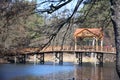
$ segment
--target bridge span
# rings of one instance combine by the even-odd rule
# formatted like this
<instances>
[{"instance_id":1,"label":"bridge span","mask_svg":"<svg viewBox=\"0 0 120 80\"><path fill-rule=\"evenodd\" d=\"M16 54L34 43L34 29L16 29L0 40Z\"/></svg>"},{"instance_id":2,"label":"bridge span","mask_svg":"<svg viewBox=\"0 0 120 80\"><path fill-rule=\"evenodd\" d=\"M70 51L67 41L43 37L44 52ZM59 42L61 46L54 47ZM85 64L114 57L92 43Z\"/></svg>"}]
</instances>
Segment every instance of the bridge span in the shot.
<instances>
[{"instance_id":1,"label":"bridge span","mask_svg":"<svg viewBox=\"0 0 120 80\"><path fill-rule=\"evenodd\" d=\"M39 49L41 48L28 48L18 49L15 51L16 50L8 51L10 52L6 54L5 53L4 58L11 62L18 63L24 63L28 62L25 60L30 57L28 56L33 56L34 58L33 62L34 61L39 60L39 61L40 64L44 64L45 62L45 54L54 54L52 55L56 58L54 59L57 60L59 64L63 64L64 60L63 59L64 54L74 54L73 58L74 57L77 61L75 61L79 64L82 64L83 60L83 54L93 54L97 56L95 56L97 59L99 64L103 64L103 60L104 54L107 54L116 55L116 51L114 47L104 47L101 49L98 45L98 49L96 50L97 49L90 47L92 46L84 46L84 48L82 47L77 48L77 49L76 51L73 47L69 46L64 46L62 49L61 46L57 46L53 47L50 46L50 47L45 48L41 50Z\"/></svg>"},{"instance_id":2,"label":"bridge span","mask_svg":"<svg viewBox=\"0 0 120 80\"><path fill-rule=\"evenodd\" d=\"M70 54L74 54L74 56L73 57L77 59L78 64L82 64L83 56L83 54L87 53L96 54L96 56L95 56L98 60L98 61L101 65L103 62L103 58L104 54L107 54L116 55L116 51L114 47L110 46L104 46L104 42L103 44L104 38L104 34L101 28L78 28L80 29L76 29L74 33L74 39L73 44L69 46L65 45L61 46L50 46L46 48L42 49L38 48L25 48L21 49L11 50L2 57L6 57L5 58L7 57L7 61L8 60L12 59L13 61L13 62L17 63L15 62L22 63L26 63L26 58L29 56L34 56L34 61L36 61L36 57L42 65L43 63L44 65L45 59L44 61L45 54L53 54L57 60L58 60L59 64L63 64L63 54L69 53Z\"/></svg>"}]
</instances>

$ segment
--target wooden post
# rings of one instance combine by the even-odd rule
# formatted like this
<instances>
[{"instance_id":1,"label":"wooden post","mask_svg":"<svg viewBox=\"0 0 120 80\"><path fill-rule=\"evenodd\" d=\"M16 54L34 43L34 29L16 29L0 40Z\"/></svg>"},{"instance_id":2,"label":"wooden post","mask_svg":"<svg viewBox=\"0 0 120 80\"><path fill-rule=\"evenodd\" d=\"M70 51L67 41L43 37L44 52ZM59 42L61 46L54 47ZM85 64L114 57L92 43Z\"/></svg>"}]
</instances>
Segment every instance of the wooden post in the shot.
<instances>
[{"instance_id":1,"label":"wooden post","mask_svg":"<svg viewBox=\"0 0 120 80\"><path fill-rule=\"evenodd\" d=\"M20 55L18 55L17 60L18 58L18 63L20 63Z\"/></svg>"},{"instance_id":2,"label":"wooden post","mask_svg":"<svg viewBox=\"0 0 120 80\"><path fill-rule=\"evenodd\" d=\"M97 53L97 58L99 62L99 63L102 67L103 63L103 53Z\"/></svg>"},{"instance_id":3,"label":"wooden post","mask_svg":"<svg viewBox=\"0 0 120 80\"><path fill-rule=\"evenodd\" d=\"M101 39L101 51L103 51L103 39Z\"/></svg>"},{"instance_id":4,"label":"wooden post","mask_svg":"<svg viewBox=\"0 0 120 80\"><path fill-rule=\"evenodd\" d=\"M26 61L26 55L27 54L23 55L23 62L25 65Z\"/></svg>"},{"instance_id":5,"label":"wooden post","mask_svg":"<svg viewBox=\"0 0 120 80\"><path fill-rule=\"evenodd\" d=\"M83 65L82 64L82 53L79 53L79 64Z\"/></svg>"},{"instance_id":6,"label":"wooden post","mask_svg":"<svg viewBox=\"0 0 120 80\"><path fill-rule=\"evenodd\" d=\"M61 53L59 53L59 64L63 64L63 52Z\"/></svg>"},{"instance_id":7,"label":"wooden post","mask_svg":"<svg viewBox=\"0 0 120 80\"><path fill-rule=\"evenodd\" d=\"M98 51L98 39L96 37L96 51Z\"/></svg>"},{"instance_id":8,"label":"wooden post","mask_svg":"<svg viewBox=\"0 0 120 80\"><path fill-rule=\"evenodd\" d=\"M76 52L77 63L80 65L81 64L82 66L82 53Z\"/></svg>"},{"instance_id":9,"label":"wooden post","mask_svg":"<svg viewBox=\"0 0 120 80\"><path fill-rule=\"evenodd\" d=\"M18 63L22 63L23 62L22 59L22 55L18 55Z\"/></svg>"},{"instance_id":10,"label":"wooden post","mask_svg":"<svg viewBox=\"0 0 120 80\"><path fill-rule=\"evenodd\" d=\"M75 36L75 52L77 49L77 38Z\"/></svg>"},{"instance_id":11,"label":"wooden post","mask_svg":"<svg viewBox=\"0 0 120 80\"><path fill-rule=\"evenodd\" d=\"M16 65L17 60L16 56L14 56L14 62Z\"/></svg>"},{"instance_id":12,"label":"wooden post","mask_svg":"<svg viewBox=\"0 0 120 80\"><path fill-rule=\"evenodd\" d=\"M63 53L61 52L56 52L55 55L56 62L57 60L59 64L63 64Z\"/></svg>"},{"instance_id":13,"label":"wooden post","mask_svg":"<svg viewBox=\"0 0 120 80\"><path fill-rule=\"evenodd\" d=\"M92 45L92 49L94 52L95 48L95 38L93 38ZM92 59L94 57L94 53L92 51L91 56Z\"/></svg>"},{"instance_id":14,"label":"wooden post","mask_svg":"<svg viewBox=\"0 0 120 80\"><path fill-rule=\"evenodd\" d=\"M40 61L40 64L44 64L44 53L40 53L40 59L39 57Z\"/></svg>"},{"instance_id":15,"label":"wooden post","mask_svg":"<svg viewBox=\"0 0 120 80\"><path fill-rule=\"evenodd\" d=\"M95 39L93 37L92 46L95 51L94 47L95 49Z\"/></svg>"},{"instance_id":16,"label":"wooden post","mask_svg":"<svg viewBox=\"0 0 120 80\"><path fill-rule=\"evenodd\" d=\"M58 53L55 52L55 64L58 60Z\"/></svg>"},{"instance_id":17,"label":"wooden post","mask_svg":"<svg viewBox=\"0 0 120 80\"><path fill-rule=\"evenodd\" d=\"M36 54L34 54L34 64L36 64L37 58L36 59Z\"/></svg>"}]
</instances>

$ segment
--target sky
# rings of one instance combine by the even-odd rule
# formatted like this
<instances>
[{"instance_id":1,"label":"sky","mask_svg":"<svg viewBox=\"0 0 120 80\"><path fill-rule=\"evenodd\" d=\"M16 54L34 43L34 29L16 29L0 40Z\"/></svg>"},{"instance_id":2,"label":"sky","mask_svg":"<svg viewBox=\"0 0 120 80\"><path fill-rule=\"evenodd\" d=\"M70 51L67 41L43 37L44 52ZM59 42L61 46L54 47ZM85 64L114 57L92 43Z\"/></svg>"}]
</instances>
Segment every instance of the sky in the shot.
<instances>
[{"instance_id":1,"label":"sky","mask_svg":"<svg viewBox=\"0 0 120 80\"><path fill-rule=\"evenodd\" d=\"M47 16L51 17L52 15L59 15L60 18L61 16L67 15L66 17L70 16L72 13L77 3L78 0L73 0L72 1L58 10L54 12L52 14L47 14ZM45 8L49 9L49 7L51 4L50 3L46 3L40 6L37 6L37 9L45 9ZM37 1L37 4L40 4L41 2L43 2L43 1L47 1L47 0L36 0ZM83 4L80 5L79 9L83 7ZM66 9L70 10L64 13L64 11ZM56 3L57 5L58 3ZM31 0L28 0L31 1ZM55 0L54 0L55 1ZM46 13L45 13L46 14ZM64 14L63 13L64 13ZM76 15L77 15L77 14Z\"/></svg>"},{"instance_id":2,"label":"sky","mask_svg":"<svg viewBox=\"0 0 120 80\"><path fill-rule=\"evenodd\" d=\"M64 6L56 12L59 12L60 10L60 12L64 10L65 9L74 10L75 6L76 5L78 0L72 0L71 2ZM41 5L43 6L38 7L38 9L40 9L49 8L50 4L46 3L46 4ZM37 2L38 4L46 0L37 0ZM83 3L80 7L80 8L83 7ZM56 4L57 4L57 3L56 2Z\"/></svg>"}]
</instances>

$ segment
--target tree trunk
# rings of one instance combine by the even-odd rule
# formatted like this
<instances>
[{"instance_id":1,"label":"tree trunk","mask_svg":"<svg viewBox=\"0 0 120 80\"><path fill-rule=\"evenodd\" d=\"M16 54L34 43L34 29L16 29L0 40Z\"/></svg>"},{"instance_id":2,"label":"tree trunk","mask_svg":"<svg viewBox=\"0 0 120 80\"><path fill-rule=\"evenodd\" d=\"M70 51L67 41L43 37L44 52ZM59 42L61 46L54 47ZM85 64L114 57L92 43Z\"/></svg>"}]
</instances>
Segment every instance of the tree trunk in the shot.
<instances>
[{"instance_id":1,"label":"tree trunk","mask_svg":"<svg viewBox=\"0 0 120 80\"><path fill-rule=\"evenodd\" d=\"M115 38L116 50L116 69L119 76L120 78L120 0L110 0L111 4L112 18L113 25L114 29Z\"/></svg>"}]
</instances>

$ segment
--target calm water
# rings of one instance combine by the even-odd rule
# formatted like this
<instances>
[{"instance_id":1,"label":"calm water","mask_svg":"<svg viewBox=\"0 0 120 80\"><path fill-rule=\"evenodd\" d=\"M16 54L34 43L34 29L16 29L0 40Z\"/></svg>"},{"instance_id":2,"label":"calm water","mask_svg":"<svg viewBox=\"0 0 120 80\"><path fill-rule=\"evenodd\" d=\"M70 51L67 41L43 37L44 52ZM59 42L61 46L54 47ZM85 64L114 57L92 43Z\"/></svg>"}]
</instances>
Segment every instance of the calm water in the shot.
<instances>
[{"instance_id":1,"label":"calm water","mask_svg":"<svg viewBox=\"0 0 120 80\"><path fill-rule=\"evenodd\" d=\"M37 64L39 65L29 64L0 64L0 80L72 80L72 78L75 78L75 80L119 80L117 75L115 69L114 63L106 63L105 62L104 67L100 67L96 65L88 63L85 63L81 66L75 65L68 63L69 64L59 65L51 65L53 64L49 65L47 64L43 65Z\"/></svg>"}]
</instances>

